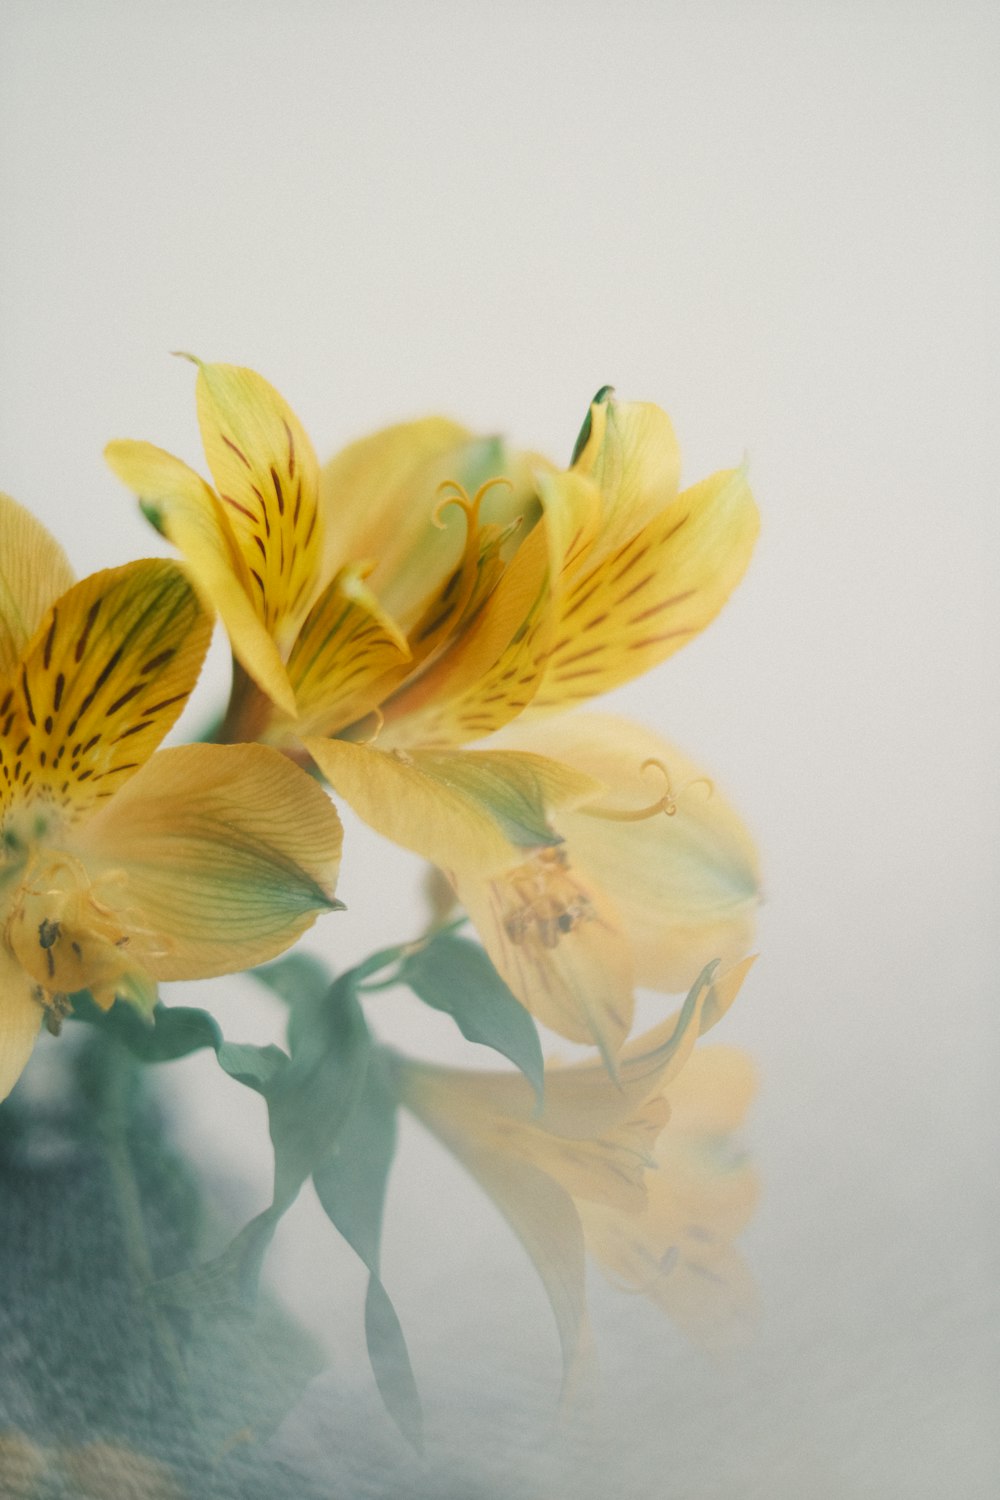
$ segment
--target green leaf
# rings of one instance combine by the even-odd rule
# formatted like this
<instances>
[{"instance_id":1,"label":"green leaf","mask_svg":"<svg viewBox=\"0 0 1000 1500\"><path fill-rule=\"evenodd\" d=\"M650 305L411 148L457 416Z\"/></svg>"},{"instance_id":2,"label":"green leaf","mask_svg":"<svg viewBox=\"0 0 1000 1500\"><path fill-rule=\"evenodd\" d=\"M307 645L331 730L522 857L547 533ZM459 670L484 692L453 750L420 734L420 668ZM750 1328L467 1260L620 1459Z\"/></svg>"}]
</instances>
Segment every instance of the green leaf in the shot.
<instances>
[{"instance_id":1,"label":"green leaf","mask_svg":"<svg viewBox=\"0 0 1000 1500\"><path fill-rule=\"evenodd\" d=\"M158 1002L148 1019L127 1001L119 1000L107 1012L97 1006L86 990L72 996L74 1019L84 1022L117 1041L141 1061L152 1063L171 1061L207 1047L217 1050L222 1043L222 1036L217 1024L207 1012L190 1007L170 1007Z\"/></svg>"},{"instance_id":2,"label":"green leaf","mask_svg":"<svg viewBox=\"0 0 1000 1500\"><path fill-rule=\"evenodd\" d=\"M367 1345L375 1379L387 1409L404 1435L418 1452L422 1452L422 1408L403 1333L397 1314L380 1278L372 1274L369 1280L365 1306L365 1328Z\"/></svg>"},{"instance_id":3,"label":"green leaf","mask_svg":"<svg viewBox=\"0 0 1000 1500\"><path fill-rule=\"evenodd\" d=\"M305 953L291 953L270 964L250 970L250 975L271 990L289 1005L301 998L319 998L328 991L333 981L333 976L319 959Z\"/></svg>"},{"instance_id":4,"label":"green leaf","mask_svg":"<svg viewBox=\"0 0 1000 1500\"><path fill-rule=\"evenodd\" d=\"M219 1063L225 1072L237 1081L267 1097L269 1090L273 1089L282 1070L290 1065L288 1056L279 1048L272 1045L260 1046L249 1044L221 1042L216 1050Z\"/></svg>"},{"instance_id":5,"label":"green leaf","mask_svg":"<svg viewBox=\"0 0 1000 1500\"><path fill-rule=\"evenodd\" d=\"M544 1062L537 1030L533 1020L496 971L484 950L474 943L449 931L404 959L398 975L427 1005L451 1015L466 1039L492 1048L516 1065L532 1085L540 1108L544 1089Z\"/></svg>"},{"instance_id":6,"label":"green leaf","mask_svg":"<svg viewBox=\"0 0 1000 1500\"><path fill-rule=\"evenodd\" d=\"M295 1002L290 1020L289 1039L292 1051L291 1065L278 1076L268 1094L270 1132L275 1151L275 1205L289 1206L303 1183L329 1154L363 1087L369 1059L370 1037L356 994L358 970L340 977L322 998L307 997Z\"/></svg>"},{"instance_id":7,"label":"green leaf","mask_svg":"<svg viewBox=\"0 0 1000 1500\"><path fill-rule=\"evenodd\" d=\"M363 1088L339 1135L334 1150L314 1172L313 1179L319 1201L327 1215L370 1271L365 1314L366 1337L373 1373L387 1409L406 1438L420 1451L422 1420L421 1405L401 1325L380 1277L380 1246L386 1186L396 1146L396 1100L378 1053L371 1054Z\"/></svg>"}]
</instances>

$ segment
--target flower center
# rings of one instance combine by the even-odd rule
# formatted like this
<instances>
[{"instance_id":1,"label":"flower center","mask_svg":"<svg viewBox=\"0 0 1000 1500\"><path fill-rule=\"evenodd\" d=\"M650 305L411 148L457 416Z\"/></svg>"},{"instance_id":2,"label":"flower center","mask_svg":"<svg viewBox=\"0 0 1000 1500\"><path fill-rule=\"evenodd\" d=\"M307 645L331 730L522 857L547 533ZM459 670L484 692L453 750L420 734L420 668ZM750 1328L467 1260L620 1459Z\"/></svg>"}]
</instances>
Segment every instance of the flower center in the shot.
<instances>
[{"instance_id":1,"label":"flower center","mask_svg":"<svg viewBox=\"0 0 1000 1500\"><path fill-rule=\"evenodd\" d=\"M93 882L81 862L65 852L37 850L28 861L24 874L10 901L4 935L7 946L39 988L41 1001L58 1029L58 1021L66 1011L65 996L88 988L97 1003L107 1009L119 995L147 1009L155 1001L155 986L130 949L137 936L145 959L151 956L125 902L127 878L123 871L109 870Z\"/></svg>"},{"instance_id":2,"label":"flower center","mask_svg":"<svg viewBox=\"0 0 1000 1500\"><path fill-rule=\"evenodd\" d=\"M529 861L509 872L502 883L510 908L503 924L509 939L516 944L539 943L547 949L555 948L563 936L573 931L580 923L593 919L596 914L588 894L572 875L567 854L561 847L539 850Z\"/></svg>"}]
</instances>

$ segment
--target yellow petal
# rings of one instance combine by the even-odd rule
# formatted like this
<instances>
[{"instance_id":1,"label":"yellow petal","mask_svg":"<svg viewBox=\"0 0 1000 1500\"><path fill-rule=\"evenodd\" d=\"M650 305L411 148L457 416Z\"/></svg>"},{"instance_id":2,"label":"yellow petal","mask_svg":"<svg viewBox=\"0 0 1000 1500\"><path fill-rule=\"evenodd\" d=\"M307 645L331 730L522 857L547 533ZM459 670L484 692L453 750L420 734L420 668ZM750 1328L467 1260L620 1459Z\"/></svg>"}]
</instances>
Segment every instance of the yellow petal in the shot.
<instances>
[{"instance_id":1,"label":"yellow petal","mask_svg":"<svg viewBox=\"0 0 1000 1500\"><path fill-rule=\"evenodd\" d=\"M150 521L182 552L205 609L218 612L229 635L234 655L266 694L288 714L294 714L294 699L278 648L263 622L260 587L255 585L223 504L201 477L175 457L147 442L115 441L106 446L105 457L113 471L138 497Z\"/></svg>"},{"instance_id":2,"label":"yellow petal","mask_svg":"<svg viewBox=\"0 0 1000 1500\"><path fill-rule=\"evenodd\" d=\"M581 1203L580 1208L588 1248L620 1282L650 1297L683 1331L703 1345L724 1348L742 1334L755 1300L753 1281L732 1244L754 1212L758 1194L757 1176L746 1156L727 1139L740 1123L753 1090L753 1066L745 1055L730 1048L696 1048L681 1072L664 1091L671 1115L654 1148L656 1168L646 1175L647 1197L642 1213L628 1217L611 1213L602 1204Z\"/></svg>"},{"instance_id":3,"label":"yellow petal","mask_svg":"<svg viewBox=\"0 0 1000 1500\"><path fill-rule=\"evenodd\" d=\"M609 552L602 530L599 563L588 554L566 586L560 604L560 619L542 683L532 707L549 710L600 695L650 669L699 633L716 616L745 571L759 528L758 513L742 469L721 472L687 490L638 532Z\"/></svg>"},{"instance_id":4,"label":"yellow petal","mask_svg":"<svg viewBox=\"0 0 1000 1500\"><path fill-rule=\"evenodd\" d=\"M60 546L42 524L10 497L0 494L0 683L11 679L23 652L46 610L74 582L72 570Z\"/></svg>"},{"instance_id":5,"label":"yellow petal","mask_svg":"<svg viewBox=\"0 0 1000 1500\"><path fill-rule=\"evenodd\" d=\"M283 951L325 910L332 909L341 848L341 827L334 808L317 783L276 751L263 746L191 745L161 750L126 788L81 828L77 850L91 872L118 872L121 884L120 911L126 914L150 973L159 980L189 979L236 971L264 961Z\"/></svg>"},{"instance_id":6,"label":"yellow petal","mask_svg":"<svg viewBox=\"0 0 1000 1500\"><path fill-rule=\"evenodd\" d=\"M490 489L486 510L488 519L502 527L519 515L531 522L536 512L533 472L546 461L511 451L496 438L477 439L465 428L443 417L432 417L382 430L349 446L324 467L321 477L323 513L329 540L324 570L329 573L348 562L370 557L378 561L369 583L392 615L409 631L432 595L440 591L461 558L466 532L457 507L440 508L440 487L448 481L463 487L471 497L487 481L504 477L510 484Z\"/></svg>"},{"instance_id":7,"label":"yellow petal","mask_svg":"<svg viewBox=\"0 0 1000 1500\"><path fill-rule=\"evenodd\" d=\"M32 1051L43 1016L43 1007L33 995L34 986L30 978L8 952L0 945L0 1100L6 1098L16 1083Z\"/></svg>"},{"instance_id":8,"label":"yellow petal","mask_svg":"<svg viewBox=\"0 0 1000 1500\"><path fill-rule=\"evenodd\" d=\"M346 567L337 574L318 599L300 631L288 661L288 674L295 696L298 718L295 729L300 736L329 734L363 717L379 704L384 677L411 656L407 641L394 621L381 606L354 567Z\"/></svg>"},{"instance_id":9,"label":"yellow petal","mask_svg":"<svg viewBox=\"0 0 1000 1500\"><path fill-rule=\"evenodd\" d=\"M187 578L175 563L152 558L91 575L65 593L42 620L14 682L0 700L0 808L25 798L34 802L41 791L48 805L74 817L115 793L149 756L179 715L197 679L212 629Z\"/></svg>"},{"instance_id":10,"label":"yellow petal","mask_svg":"<svg viewBox=\"0 0 1000 1500\"><path fill-rule=\"evenodd\" d=\"M682 1069L671 1081L666 1091L671 1113L671 1140L678 1131L691 1136L720 1137L731 1134L741 1125L757 1089L757 1070L750 1056L738 1048L721 1044L703 1044L696 1047Z\"/></svg>"},{"instance_id":11,"label":"yellow petal","mask_svg":"<svg viewBox=\"0 0 1000 1500\"><path fill-rule=\"evenodd\" d=\"M598 1046L608 1070L615 1072L615 1058L631 1026L634 1004L632 959L614 908L600 889L579 876L561 846L536 852L530 859L493 877L461 867L453 873L455 888L497 970L522 1004L545 1025L571 1040Z\"/></svg>"},{"instance_id":12,"label":"yellow petal","mask_svg":"<svg viewBox=\"0 0 1000 1500\"><path fill-rule=\"evenodd\" d=\"M199 420L208 464L249 570L261 619L280 645L290 640L315 595L322 545L318 514L318 466L309 438L286 402L264 379L251 370L223 364L200 364L196 390Z\"/></svg>"},{"instance_id":13,"label":"yellow petal","mask_svg":"<svg viewBox=\"0 0 1000 1500\"><path fill-rule=\"evenodd\" d=\"M589 560L591 566L616 551L669 507L677 495L680 473L680 455L672 424L664 411L651 403L619 402L609 390L591 405L584 433L589 433L574 461L573 472L591 479L601 492L601 523Z\"/></svg>"},{"instance_id":14,"label":"yellow petal","mask_svg":"<svg viewBox=\"0 0 1000 1500\"><path fill-rule=\"evenodd\" d=\"M500 752L388 752L342 740L307 738L304 744L332 786L366 822L394 842L421 855L445 870L464 869L487 871L518 863L525 849L553 842L547 821L550 808L572 805L595 795L599 784L542 757Z\"/></svg>"},{"instance_id":15,"label":"yellow petal","mask_svg":"<svg viewBox=\"0 0 1000 1500\"><path fill-rule=\"evenodd\" d=\"M630 822L568 809L554 819L576 867L612 900L633 952L637 984L670 992L686 991L706 963L717 958L730 965L751 946L760 886L755 844L735 811L695 764L654 732L615 716L584 714L513 728L504 733L503 745L559 755L567 764L613 788L602 804L621 813L649 808L669 789L676 811L672 817L660 812ZM645 761L658 763L643 770Z\"/></svg>"},{"instance_id":16,"label":"yellow petal","mask_svg":"<svg viewBox=\"0 0 1000 1500\"><path fill-rule=\"evenodd\" d=\"M481 738L502 727L528 705L541 678L545 639L547 590L550 573L546 537L541 528L536 528L518 551L478 613L473 624L418 680L386 705L386 743L421 744L429 747L458 745Z\"/></svg>"},{"instance_id":17,"label":"yellow petal","mask_svg":"<svg viewBox=\"0 0 1000 1500\"><path fill-rule=\"evenodd\" d=\"M562 572L592 537L600 503L594 483L574 475L554 476L541 473L537 478L544 505L543 521L525 538L495 587L468 627L412 688L405 688L387 707L387 742L391 744L459 745L498 731L528 708L544 675L556 619L556 591Z\"/></svg>"},{"instance_id":18,"label":"yellow petal","mask_svg":"<svg viewBox=\"0 0 1000 1500\"><path fill-rule=\"evenodd\" d=\"M404 1065L401 1074L404 1102L470 1172L503 1212L536 1266L553 1309L563 1353L565 1384L569 1385L586 1350L587 1331L583 1240L579 1215L570 1194L546 1172L502 1148L502 1137L495 1136L495 1121L476 1118L463 1099L461 1074L455 1072L459 1088L451 1087L447 1075Z\"/></svg>"}]
</instances>

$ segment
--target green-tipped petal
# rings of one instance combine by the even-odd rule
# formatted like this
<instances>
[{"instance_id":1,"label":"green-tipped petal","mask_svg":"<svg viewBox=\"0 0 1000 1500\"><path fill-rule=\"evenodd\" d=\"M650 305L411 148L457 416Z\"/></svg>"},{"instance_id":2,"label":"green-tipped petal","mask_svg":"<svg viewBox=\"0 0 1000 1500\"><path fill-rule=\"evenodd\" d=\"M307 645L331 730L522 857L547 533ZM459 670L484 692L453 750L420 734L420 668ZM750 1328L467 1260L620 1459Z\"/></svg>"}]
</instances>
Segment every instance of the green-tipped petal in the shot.
<instances>
[{"instance_id":1,"label":"green-tipped petal","mask_svg":"<svg viewBox=\"0 0 1000 1500\"><path fill-rule=\"evenodd\" d=\"M440 751L388 752L346 741L306 738L306 747L332 786L366 822L394 842L421 855L445 870L493 871L520 862L526 850L558 842L548 823L549 813L555 808L576 805L595 796L601 784L544 757L505 752Z\"/></svg>"},{"instance_id":2,"label":"green-tipped petal","mask_svg":"<svg viewBox=\"0 0 1000 1500\"><path fill-rule=\"evenodd\" d=\"M80 832L79 853L91 872L121 871L120 908L151 975L162 980L206 977L257 965L279 954L310 926L318 913L336 906L334 894L341 853L341 824L327 796L312 778L268 747L192 745L163 750Z\"/></svg>"}]
</instances>

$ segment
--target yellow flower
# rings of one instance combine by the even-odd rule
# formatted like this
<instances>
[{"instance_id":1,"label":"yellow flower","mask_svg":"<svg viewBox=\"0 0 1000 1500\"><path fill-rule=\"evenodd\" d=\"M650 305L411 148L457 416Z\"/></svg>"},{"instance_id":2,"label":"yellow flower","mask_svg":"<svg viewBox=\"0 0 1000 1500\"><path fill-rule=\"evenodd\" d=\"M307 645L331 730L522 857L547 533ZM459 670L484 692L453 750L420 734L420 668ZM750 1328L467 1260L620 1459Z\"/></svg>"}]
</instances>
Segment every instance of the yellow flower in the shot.
<instances>
[{"instance_id":1,"label":"yellow flower","mask_svg":"<svg viewBox=\"0 0 1000 1500\"><path fill-rule=\"evenodd\" d=\"M0 1099L9 1092L24 1066L44 1015L56 1030L70 994L87 988L104 1008L119 996L147 1009L155 999L156 981L205 977L245 968L283 951L333 900L342 837L338 817L320 787L276 751L262 746L186 746L153 752L182 710L200 671L211 628L183 571L169 560L145 560L97 573L75 584L64 555L46 530L15 502L0 495Z\"/></svg>"},{"instance_id":2,"label":"yellow flower","mask_svg":"<svg viewBox=\"0 0 1000 1500\"><path fill-rule=\"evenodd\" d=\"M231 366L199 365L198 414L214 489L178 460L146 443L112 442L108 461L187 559L196 584L227 625L238 666L225 737L258 737L294 751L304 745L335 789L376 829L446 871L512 989L538 1017L571 1039L597 1043L610 1066L631 1026L635 983L668 981L685 989L706 960L745 950L757 880L753 847L735 815L672 750L627 728L608 732L599 770L588 769L587 728L545 730L544 718L621 684L665 658L709 623L743 573L757 533L757 513L742 470L725 471L680 492L677 447L668 418L656 406L616 402L606 390L592 404L571 468L560 473L539 457L511 453L440 418L395 427L353 445L321 471L306 434L283 399L258 374ZM643 980L647 956L634 951L633 934L649 921L657 979ZM653 831L640 830L645 813L675 813ZM534 722L530 739L514 738L513 721ZM641 779L644 760L658 763L660 782ZM484 748L462 748L502 731L508 737ZM651 882L636 879L644 858L655 863Z\"/></svg>"},{"instance_id":3,"label":"yellow flower","mask_svg":"<svg viewBox=\"0 0 1000 1500\"><path fill-rule=\"evenodd\" d=\"M652 1297L682 1329L705 1343L721 1343L752 1303L752 1283L732 1244L755 1206L756 1180L746 1161L733 1155L728 1138L740 1123L753 1090L753 1071L745 1056L729 1047L694 1048L695 1040L721 1017L735 998L751 960L722 973L703 975L681 1012L624 1047L617 1087L596 1064L546 1067L544 1110L536 1115L531 1088L519 1074L466 1072L397 1058L396 1069L402 1101L445 1144L496 1201L536 1264L553 1306L568 1374L587 1347L583 1251L588 1250L621 1284Z\"/></svg>"}]
</instances>

